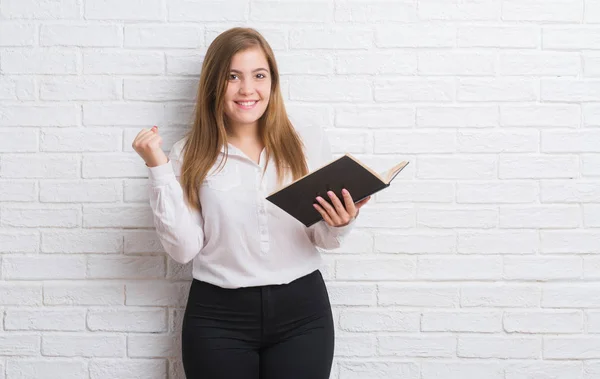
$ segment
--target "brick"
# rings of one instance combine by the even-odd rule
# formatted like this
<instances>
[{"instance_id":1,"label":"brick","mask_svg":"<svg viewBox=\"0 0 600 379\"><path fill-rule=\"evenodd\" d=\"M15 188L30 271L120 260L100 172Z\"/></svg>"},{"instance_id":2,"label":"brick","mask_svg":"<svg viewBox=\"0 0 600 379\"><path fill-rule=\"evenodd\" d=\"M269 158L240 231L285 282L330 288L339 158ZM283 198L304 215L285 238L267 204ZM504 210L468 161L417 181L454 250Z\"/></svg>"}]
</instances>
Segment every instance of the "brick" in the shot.
<instances>
[{"instance_id":1,"label":"brick","mask_svg":"<svg viewBox=\"0 0 600 379\"><path fill-rule=\"evenodd\" d=\"M204 44L204 29L198 26L176 25L126 25L124 31L124 47L129 48L171 48L192 49L201 48Z\"/></svg>"},{"instance_id":2,"label":"brick","mask_svg":"<svg viewBox=\"0 0 600 379\"><path fill-rule=\"evenodd\" d=\"M501 156L499 162L499 177L502 179L540 179L569 178L576 177L578 173L578 158L574 155L548 155L550 154L537 155L509 154Z\"/></svg>"},{"instance_id":3,"label":"brick","mask_svg":"<svg viewBox=\"0 0 600 379\"><path fill-rule=\"evenodd\" d=\"M357 220L357 225L365 227L378 228L409 228L415 226L415 209L404 207L397 207L388 205L387 207L376 207L372 206L361 209L361 217Z\"/></svg>"},{"instance_id":4,"label":"brick","mask_svg":"<svg viewBox=\"0 0 600 379\"><path fill-rule=\"evenodd\" d=\"M103 152L120 151L121 139L121 133L116 130L103 130L97 128L93 130L86 129L48 130L41 131L40 150L47 152Z\"/></svg>"},{"instance_id":5,"label":"brick","mask_svg":"<svg viewBox=\"0 0 600 379\"><path fill-rule=\"evenodd\" d=\"M417 55L412 53L398 52L377 52L368 54L360 53L341 53L337 55L335 62L335 71L339 74L386 74L415 75L417 72ZM327 70L320 70L321 73L327 73ZM299 60L302 61L308 59L304 57ZM299 68L297 73L302 74ZM320 59L327 59L325 57Z\"/></svg>"},{"instance_id":6,"label":"brick","mask_svg":"<svg viewBox=\"0 0 600 379\"><path fill-rule=\"evenodd\" d=\"M363 231L357 230L347 236L342 242L340 248L333 251L330 253L351 254L365 254L373 252L373 237L371 233Z\"/></svg>"},{"instance_id":7,"label":"brick","mask_svg":"<svg viewBox=\"0 0 600 379\"><path fill-rule=\"evenodd\" d=\"M175 261L169 257L167 260L167 267L166 278L168 279L182 281L191 281L193 277L192 271L193 267L193 264L181 264ZM185 307L185 304L181 305Z\"/></svg>"},{"instance_id":8,"label":"brick","mask_svg":"<svg viewBox=\"0 0 600 379\"><path fill-rule=\"evenodd\" d=\"M124 79L124 97L126 100L155 101L172 101L193 99L198 89L198 80L194 79Z\"/></svg>"},{"instance_id":9,"label":"brick","mask_svg":"<svg viewBox=\"0 0 600 379\"><path fill-rule=\"evenodd\" d=\"M7 361L6 369L7 379L36 379L40 378L49 379L78 379L87 377L88 373L87 363L83 361L78 361L59 359L44 360L37 358L29 358L27 359L12 359Z\"/></svg>"},{"instance_id":10,"label":"brick","mask_svg":"<svg viewBox=\"0 0 600 379\"><path fill-rule=\"evenodd\" d=\"M600 278L600 257L596 256L584 256L583 261L583 265L584 271L583 275L585 279L591 279L589 278L595 279Z\"/></svg>"},{"instance_id":11,"label":"brick","mask_svg":"<svg viewBox=\"0 0 600 379\"><path fill-rule=\"evenodd\" d=\"M421 208L417 210L417 223L420 227L437 228L491 228L497 226L498 222L498 213L496 209L488 208L475 209L464 207L451 208L443 207L429 207L425 208Z\"/></svg>"},{"instance_id":12,"label":"brick","mask_svg":"<svg viewBox=\"0 0 600 379\"><path fill-rule=\"evenodd\" d=\"M87 179L96 178L116 178L147 177L148 173L148 169L144 164L142 159L136 153L118 154L110 154L89 154L83 156L82 169L83 177Z\"/></svg>"},{"instance_id":13,"label":"brick","mask_svg":"<svg viewBox=\"0 0 600 379\"><path fill-rule=\"evenodd\" d=\"M541 41L539 27L529 26L481 26L462 26L458 28L457 38L458 47L465 48L479 47L512 48L538 48Z\"/></svg>"},{"instance_id":14,"label":"brick","mask_svg":"<svg viewBox=\"0 0 600 379\"><path fill-rule=\"evenodd\" d=\"M42 287L40 283L11 283L3 282L0 286L0 303L4 306L38 306L42 304Z\"/></svg>"},{"instance_id":15,"label":"brick","mask_svg":"<svg viewBox=\"0 0 600 379\"><path fill-rule=\"evenodd\" d=\"M393 379L399 378L406 379L421 379L419 372L419 367L417 363L411 362L374 361L354 361L341 361L338 363L339 369L339 379L379 379L383 377Z\"/></svg>"},{"instance_id":16,"label":"brick","mask_svg":"<svg viewBox=\"0 0 600 379\"><path fill-rule=\"evenodd\" d=\"M44 253L78 253L76 254L87 253L91 254L100 253L119 253L123 251L123 233L119 231L103 231L81 230L75 231L42 231L42 238L41 251Z\"/></svg>"},{"instance_id":17,"label":"brick","mask_svg":"<svg viewBox=\"0 0 600 379\"><path fill-rule=\"evenodd\" d=\"M588 227L596 227L600 226L600 206L596 204L587 204L583 206L583 215L584 225Z\"/></svg>"},{"instance_id":18,"label":"brick","mask_svg":"<svg viewBox=\"0 0 600 379\"><path fill-rule=\"evenodd\" d=\"M541 281L567 279L579 279L582 275L582 260L578 257L516 257L508 256L504 258L504 275L506 279L519 280L532 280Z\"/></svg>"},{"instance_id":19,"label":"brick","mask_svg":"<svg viewBox=\"0 0 600 379\"><path fill-rule=\"evenodd\" d=\"M582 166L581 171L582 176L586 177L587 176L600 176L600 154L581 154L581 162Z\"/></svg>"},{"instance_id":20,"label":"brick","mask_svg":"<svg viewBox=\"0 0 600 379\"><path fill-rule=\"evenodd\" d=\"M575 53L535 52L521 52L517 53L503 53L500 55L499 74L505 76L576 76L581 74L582 70L581 58L579 54Z\"/></svg>"},{"instance_id":21,"label":"brick","mask_svg":"<svg viewBox=\"0 0 600 379\"><path fill-rule=\"evenodd\" d=\"M47 48L40 48L36 49L15 49L4 51L0 58L0 63L4 74L43 74L62 75L77 74L79 65L76 52L69 50L62 50Z\"/></svg>"},{"instance_id":22,"label":"brick","mask_svg":"<svg viewBox=\"0 0 600 379\"><path fill-rule=\"evenodd\" d=\"M77 256L69 257L52 255L54 256L7 256L3 257L2 266L2 275L4 279L17 280L52 280L85 279L85 257L81 256Z\"/></svg>"},{"instance_id":23,"label":"brick","mask_svg":"<svg viewBox=\"0 0 600 379\"><path fill-rule=\"evenodd\" d=\"M541 182L541 202L555 203L558 202L575 203L600 202L600 182L587 180L550 180Z\"/></svg>"},{"instance_id":24,"label":"brick","mask_svg":"<svg viewBox=\"0 0 600 379\"><path fill-rule=\"evenodd\" d=\"M499 115L498 108L494 106L417 106L416 123L418 127L439 127L460 128L464 127L477 128L493 127L499 125Z\"/></svg>"},{"instance_id":25,"label":"brick","mask_svg":"<svg viewBox=\"0 0 600 379\"><path fill-rule=\"evenodd\" d=\"M419 17L424 20L464 21L486 21L497 20L500 15L500 4L492 4L492 2L461 2L454 4L446 3L442 1L432 2L425 1L419 5Z\"/></svg>"},{"instance_id":26,"label":"brick","mask_svg":"<svg viewBox=\"0 0 600 379\"><path fill-rule=\"evenodd\" d=\"M90 330L95 332L100 331L137 333L148 333L165 332L167 325L167 315L164 308L146 308L128 307L126 308L117 308L105 309L101 308L89 310L87 316L87 325Z\"/></svg>"},{"instance_id":27,"label":"brick","mask_svg":"<svg viewBox=\"0 0 600 379\"><path fill-rule=\"evenodd\" d=\"M600 23L600 4L598 3L594 0L585 0L585 7L584 22L589 23ZM584 378L587 379L589 378Z\"/></svg>"},{"instance_id":28,"label":"brick","mask_svg":"<svg viewBox=\"0 0 600 379\"><path fill-rule=\"evenodd\" d=\"M596 349L600 341L600 337L582 336L564 337L544 337L544 349L543 354L545 359L596 359L600 358L600 350Z\"/></svg>"},{"instance_id":29,"label":"brick","mask_svg":"<svg viewBox=\"0 0 600 379\"><path fill-rule=\"evenodd\" d=\"M436 336L420 335L416 336L404 335L389 336L383 335L378 337L378 351L380 356L420 357L423 358L448 358L456 355L456 337L452 336Z\"/></svg>"},{"instance_id":30,"label":"brick","mask_svg":"<svg viewBox=\"0 0 600 379\"><path fill-rule=\"evenodd\" d=\"M67 78L57 78L42 80L40 82L40 98L43 100L84 100L89 101L112 100L116 100L121 98L121 81L110 78L86 78L82 79L65 77Z\"/></svg>"},{"instance_id":31,"label":"brick","mask_svg":"<svg viewBox=\"0 0 600 379\"><path fill-rule=\"evenodd\" d=\"M162 379L166 378L167 372L167 361L164 359L137 359L133 360L92 360L89 364L90 379L100 379L108 377L118 378L145 379Z\"/></svg>"},{"instance_id":32,"label":"brick","mask_svg":"<svg viewBox=\"0 0 600 379\"><path fill-rule=\"evenodd\" d=\"M600 95L600 80L590 80L568 79L541 79L541 97L542 101L559 102L575 102L596 101Z\"/></svg>"},{"instance_id":33,"label":"brick","mask_svg":"<svg viewBox=\"0 0 600 379\"><path fill-rule=\"evenodd\" d=\"M36 27L33 23L11 22L4 20L0 27L0 46L4 47L19 46L33 46L35 42Z\"/></svg>"},{"instance_id":34,"label":"brick","mask_svg":"<svg viewBox=\"0 0 600 379\"><path fill-rule=\"evenodd\" d=\"M509 231L493 230L495 231L458 231L458 252L465 254L533 254L539 251L539 237L536 231L521 230Z\"/></svg>"},{"instance_id":35,"label":"brick","mask_svg":"<svg viewBox=\"0 0 600 379\"><path fill-rule=\"evenodd\" d=\"M138 102L134 103L109 103L98 104L91 103L83 105L83 124L86 126L134 126L139 127L138 133L142 127L150 128L154 125L162 126L165 121L165 108L162 104Z\"/></svg>"},{"instance_id":36,"label":"brick","mask_svg":"<svg viewBox=\"0 0 600 379\"><path fill-rule=\"evenodd\" d=\"M104 0L100 1L86 1L84 15L85 19L90 20L98 19L103 20L122 20L126 21L133 20L139 20L152 21L150 20L162 21L164 17L163 4L161 0L130 0L125 3L118 0Z\"/></svg>"},{"instance_id":37,"label":"brick","mask_svg":"<svg viewBox=\"0 0 600 379\"><path fill-rule=\"evenodd\" d=\"M164 253L164 250L158 237L156 231L132 230L126 230L124 233L124 250L125 254L152 253Z\"/></svg>"},{"instance_id":38,"label":"brick","mask_svg":"<svg viewBox=\"0 0 600 379\"><path fill-rule=\"evenodd\" d=\"M529 0L524 1L512 0L507 0L502 5L502 19L510 21L526 21L549 22L562 22L579 23L583 17L584 11L582 0L568 1L563 1L559 0L555 1Z\"/></svg>"},{"instance_id":39,"label":"brick","mask_svg":"<svg viewBox=\"0 0 600 379\"><path fill-rule=\"evenodd\" d=\"M168 334L151 335L135 334L129 334L127 341L127 356L135 358L152 358L175 357L179 357L181 354L181 348L180 335Z\"/></svg>"},{"instance_id":40,"label":"brick","mask_svg":"<svg viewBox=\"0 0 600 379\"><path fill-rule=\"evenodd\" d=\"M392 153L399 150L406 154L425 153L444 153L456 151L456 133L443 131L432 134L428 132L421 132L417 131L405 132L376 131L374 134L374 150L378 153Z\"/></svg>"},{"instance_id":41,"label":"brick","mask_svg":"<svg viewBox=\"0 0 600 379\"><path fill-rule=\"evenodd\" d=\"M571 254L584 254L597 252L600 241L600 233L592 230L557 230L553 231L541 231L541 252L549 254Z\"/></svg>"},{"instance_id":42,"label":"brick","mask_svg":"<svg viewBox=\"0 0 600 379\"><path fill-rule=\"evenodd\" d=\"M453 26L436 24L434 28L426 23L420 23L411 25L377 26L375 30L375 45L379 48L431 48L454 47L456 43L456 28Z\"/></svg>"},{"instance_id":43,"label":"brick","mask_svg":"<svg viewBox=\"0 0 600 379\"><path fill-rule=\"evenodd\" d=\"M199 77L204 58L204 54L192 53L166 53L166 69L167 75L173 75L184 76L186 75ZM280 60L278 55L278 64L280 68Z\"/></svg>"},{"instance_id":44,"label":"brick","mask_svg":"<svg viewBox=\"0 0 600 379\"><path fill-rule=\"evenodd\" d=\"M578 127L581 122L581 112L578 105L551 104L553 105L541 104L543 105L500 105L500 118L502 126L513 127L533 127L537 128L556 127L563 127L568 128Z\"/></svg>"},{"instance_id":45,"label":"brick","mask_svg":"<svg viewBox=\"0 0 600 379\"><path fill-rule=\"evenodd\" d=\"M37 130L29 130L21 128L5 128L0 130L0 153L13 153L38 152L38 142L39 136Z\"/></svg>"},{"instance_id":46,"label":"brick","mask_svg":"<svg viewBox=\"0 0 600 379\"><path fill-rule=\"evenodd\" d=\"M348 334L340 335L339 332L336 336L335 357L368 357L376 355L376 339L374 335L354 334Z\"/></svg>"},{"instance_id":47,"label":"brick","mask_svg":"<svg viewBox=\"0 0 600 379\"><path fill-rule=\"evenodd\" d=\"M57 19L80 19L80 14L81 0L76 0L4 0L0 9L4 17L20 19L46 19L50 20Z\"/></svg>"},{"instance_id":48,"label":"brick","mask_svg":"<svg viewBox=\"0 0 600 379\"><path fill-rule=\"evenodd\" d=\"M459 336L458 341L457 355L462 358L478 358L521 359L530 359L539 358L541 354L542 343L540 339L536 337L498 336L466 336Z\"/></svg>"},{"instance_id":49,"label":"brick","mask_svg":"<svg viewBox=\"0 0 600 379\"><path fill-rule=\"evenodd\" d=\"M556 311L505 311L503 320L504 328L508 333L523 333L530 334L549 333L553 334L564 333L581 333L583 330L583 319L582 314L578 311Z\"/></svg>"},{"instance_id":50,"label":"brick","mask_svg":"<svg viewBox=\"0 0 600 379\"><path fill-rule=\"evenodd\" d=\"M421 279L434 280L496 280L502 278L502 257L419 257L418 262L417 277Z\"/></svg>"},{"instance_id":51,"label":"brick","mask_svg":"<svg viewBox=\"0 0 600 379\"><path fill-rule=\"evenodd\" d=\"M30 179L37 178L75 178L79 176L79 166L78 157L73 156L50 154L24 155L20 154L4 155L2 159L2 165L0 172L4 178L26 178Z\"/></svg>"},{"instance_id":52,"label":"brick","mask_svg":"<svg viewBox=\"0 0 600 379\"><path fill-rule=\"evenodd\" d=\"M91 206L84 205L83 216L83 227L97 227L114 228L118 227L127 228L136 228L153 227L153 216L149 206L113 206L109 207L105 205L103 206Z\"/></svg>"},{"instance_id":53,"label":"brick","mask_svg":"<svg viewBox=\"0 0 600 379\"><path fill-rule=\"evenodd\" d=\"M0 100L34 100L36 95L35 94L35 83L33 79L25 79L17 77L10 78L6 77L4 78L0 78Z\"/></svg>"},{"instance_id":54,"label":"brick","mask_svg":"<svg viewBox=\"0 0 600 379\"><path fill-rule=\"evenodd\" d=\"M165 260L164 256L160 256L154 257L150 256L144 257L135 257L131 256L125 257L103 256L105 257L89 257L87 263L87 277L97 279L136 279L163 278L165 275Z\"/></svg>"},{"instance_id":55,"label":"brick","mask_svg":"<svg viewBox=\"0 0 600 379\"><path fill-rule=\"evenodd\" d=\"M455 199L455 190L454 183L450 182L438 181L418 180L420 181L403 181L401 185L394 185L390 187L385 191L375 194L376 203L412 202L419 203L452 203Z\"/></svg>"},{"instance_id":56,"label":"brick","mask_svg":"<svg viewBox=\"0 0 600 379\"><path fill-rule=\"evenodd\" d=\"M131 179L123 181L123 197L125 202L142 202L146 203L149 202L148 183L148 179Z\"/></svg>"},{"instance_id":57,"label":"brick","mask_svg":"<svg viewBox=\"0 0 600 379\"><path fill-rule=\"evenodd\" d=\"M427 311L423 312L421 320L421 332L466 332L489 333L497 333L502 331L502 313L498 311Z\"/></svg>"},{"instance_id":58,"label":"brick","mask_svg":"<svg viewBox=\"0 0 600 379\"><path fill-rule=\"evenodd\" d=\"M9 231L2 231L0 234L0 253L34 253L39 251L39 241L40 239L38 233L33 231L29 232L25 232L17 231L13 232Z\"/></svg>"},{"instance_id":59,"label":"brick","mask_svg":"<svg viewBox=\"0 0 600 379\"><path fill-rule=\"evenodd\" d=\"M333 20L334 8L334 3L322 2L315 7L303 2L289 2L281 3L270 1L256 1L251 4L249 15L249 20L253 22L291 22L295 23L304 22L314 23L329 22ZM230 8L225 8L220 16L225 15L230 17L232 13ZM240 2L240 8L245 10L247 6L245 2ZM243 19L245 12L240 15L240 19Z\"/></svg>"},{"instance_id":60,"label":"brick","mask_svg":"<svg viewBox=\"0 0 600 379\"><path fill-rule=\"evenodd\" d=\"M378 285L378 304L385 306L424 307L432 308L443 307L456 308L459 303L459 291L458 287L453 285L428 283L429 284L413 284L386 283Z\"/></svg>"},{"instance_id":61,"label":"brick","mask_svg":"<svg viewBox=\"0 0 600 379\"><path fill-rule=\"evenodd\" d=\"M600 312L596 310L590 310L586 311L584 316L586 325L585 330L589 333L599 333L600 331Z\"/></svg>"},{"instance_id":62,"label":"brick","mask_svg":"<svg viewBox=\"0 0 600 379\"><path fill-rule=\"evenodd\" d=\"M419 330L420 318L420 313L416 312L397 311L389 310L370 309L366 310L352 310L348 309L341 312L339 325L341 329L351 332L377 332L381 331L400 332L416 332Z\"/></svg>"},{"instance_id":63,"label":"brick","mask_svg":"<svg viewBox=\"0 0 600 379\"><path fill-rule=\"evenodd\" d=\"M538 131L499 132L477 131L459 131L457 137L457 150L461 152L470 153L490 153L494 152L501 153L516 153L537 152L539 145Z\"/></svg>"},{"instance_id":64,"label":"brick","mask_svg":"<svg viewBox=\"0 0 600 379\"><path fill-rule=\"evenodd\" d=\"M583 68L584 76L589 77L600 77L600 54L583 53Z\"/></svg>"},{"instance_id":65,"label":"brick","mask_svg":"<svg viewBox=\"0 0 600 379\"><path fill-rule=\"evenodd\" d=\"M426 254L430 253L435 254L446 253L450 254L456 252L456 234L447 232L412 232L407 234L397 232L395 233L379 233L375 235L375 252L379 253Z\"/></svg>"},{"instance_id":66,"label":"brick","mask_svg":"<svg viewBox=\"0 0 600 379\"><path fill-rule=\"evenodd\" d=\"M543 206L530 206L516 207L504 206L500 207L499 216L499 226L502 228L572 228L580 226L582 224L580 208L575 205L545 205Z\"/></svg>"},{"instance_id":67,"label":"brick","mask_svg":"<svg viewBox=\"0 0 600 379\"><path fill-rule=\"evenodd\" d=\"M474 183L457 183L456 203L474 204L481 203L529 203L537 201L538 197L538 184L532 181L524 181L520 182L516 181L488 182L483 182L479 181Z\"/></svg>"},{"instance_id":68,"label":"brick","mask_svg":"<svg viewBox=\"0 0 600 379\"><path fill-rule=\"evenodd\" d=\"M122 29L119 25L99 24L95 24L87 23L89 24L73 25L75 24L65 25L56 24L48 25L42 25L40 28L40 46L71 46L94 47L120 47L123 39L122 33Z\"/></svg>"},{"instance_id":69,"label":"brick","mask_svg":"<svg viewBox=\"0 0 600 379\"><path fill-rule=\"evenodd\" d=\"M292 50L297 49L338 49L342 50L363 49L372 47L374 38L372 30L359 27L348 28L344 27L320 27L316 28L299 28L290 30L289 35L290 47Z\"/></svg>"},{"instance_id":70,"label":"brick","mask_svg":"<svg viewBox=\"0 0 600 379\"><path fill-rule=\"evenodd\" d=\"M174 306L185 307L187 300L189 289L189 284L162 282L154 282L152 283L140 283L126 284L125 288L126 294L126 305L153 306Z\"/></svg>"},{"instance_id":71,"label":"brick","mask_svg":"<svg viewBox=\"0 0 600 379\"><path fill-rule=\"evenodd\" d=\"M538 99L538 89L539 83L528 78L526 79L503 78L499 79L460 79L457 92L457 100L463 102L499 102L534 101Z\"/></svg>"},{"instance_id":72,"label":"brick","mask_svg":"<svg viewBox=\"0 0 600 379\"><path fill-rule=\"evenodd\" d=\"M403 278L407 279L415 277L416 269L416 259L409 257L400 257L393 259L372 258L350 259L338 259L336 262L336 279L341 280L377 280L381 281L390 280L397 280L397 278Z\"/></svg>"},{"instance_id":73,"label":"brick","mask_svg":"<svg viewBox=\"0 0 600 379\"><path fill-rule=\"evenodd\" d=\"M43 296L45 305L80 305L84 306L89 305L124 305L124 289L122 284L97 282L79 282L75 281L71 282L44 283L44 291Z\"/></svg>"},{"instance_id":74,"label":"brick","mask_svg":"<svg viewBox=\"0 0 600 379\"><path fill-rule=\"evenodd\" d=\"M444 75L476 76L495 75L496 69L496 58L494 54L482 52L473 53L471 52L463 52L427 51L425 52L419 52L418 59L418 71L420 75ZM441 3L434 6L439 7Z\"/></svg>"},{"instance_id":75,"label":"brick","mask_svg":"<svg viewBox=\"0 0 600 379\"><path fill-rule=\"evenodd\" d=\"M553 376L557 378L581 378L581 364L577 362L553 362L545 360L546 361L526 361L516 362L518 361L508 362L505 366L506 379L521 379L542 378L547 377L552 378Z\"/></svg>"},{"instance_id":76,"label":"brick","mask_svg":"<svg viewBox=\"0 0 600 379\"><path fill-rule=\"evenodd\" d=\"M400 107L386 106L382 105L368 106L359 105L357 106L343 106L335 108L335 125L338 127L351 128L405 128L414 126L415 122L415 110L408 107Z\"/></svg>"},{"instance_id":77,"label":"brick","mask_svg":"<svg viewBox=\"0 0 600 379\"><path fill-rule=\"evenodd\" d=\"M289 47L288 31L278 27L272 27L265 24L261 24L259 25L255 25L255 29L259 31L268 42L271 47L274 51L280 50L281 51L287 51ZM216 37L226 30L226 28L220 27L213 27L207 26L206 33L206 46L209 46L213 42ZM205 9L205 5L201 5L201 6ZM187 3L190 5L193 3L189 2ZM194 17L195 15L190 16Z\"/></svg>"},{"instance_id":78,"label":"brick","mask_svg":"<svg viewBox=\"0 0 600 379\"><path fill-rule=\"evenodd\" d=\"M441 361L437 362L430 361L421 363L421 379L477 379L481 378L494 379L504 379L504 370L501 364L494 362L476 362L460 361L456 362L448 361Z\"/></svg>"},{"instance_id":79,"label":"brick","mask_svg":"<svg viewBox=\"0 0 600 379\"><path fill-rule=\"evenodd\" d=\"M83 74L90 74L121 75L160 75L164 73L164 54L156 52L124 51L118 50L119 51L97 49L90 51L83 51ZM134 107L138 104L119 104L122 106L127 106ZM99 105L89 104L90 108ZM84 104L84 108L89 105L88 104Z\"/></svg>"},{"instance_id":80,"label":"brick","mask_svg":"<svg viewBox=\"0 0 600 379\"><path fill-rule=\"evenodd\" d=\"M526 307L539 307L542 292L540 288L534 285L526 284L478 284L474 285L463 285L461 289L461 307L500 307L502 308L515 307L521 308Z\"/></svg>"},{"instance_id":81,"label":"brick","mask_svg":"<svg viewBox=\"0 0 600 379\"><path fill-rule=\"evenodd\" d=\"M418 16L417 5L407 2L398 3L396 2L354 2L344 2L335 4L335 19L336 23L343 23L347 22L355 24L360 23L376 23L384 21L409 22L418 21Z\"/></svg>"},{"instance_id":82,"label":"brick","mask_svg":"<svg viewBox=\"0 0 600 379\"><path fill-rule=\"evenodd\" d=\"M16 309L6 311L6 315L4 321L6 330L12 330L25 331L29 330L38 331L81 331L85 330L85 325L86 309L72 309L74 308L54 309Z\"/></svg>"},{"instance_id":83,"label":"brick","mask_svg":"<svg viewBox=\"0 0 600 379\"><path fill-rule=\"evenodd\" d=\"M106 357L108 358L125 356L126 350L126 341L125 336L105 335L90 335L80 334L58 335L44 334L42 338L42 355L50 357Z\"/></svg>"},{"instance_id":84,"label":"brick","mask_svg":"<svg viewBox=\"0 0 600 379\"><path fill-rule=\"evenodd\" d=\"M546 50L570 50L593 49L600 49L600 27L590 26L576 25L578 26L550 26L542 28L542 48Z\"/></svg>"},{"instance_id":85,"label":"brick","mask_svg":"<svg viewBox=\"0 0 600 379\"><path fill-rule=\"evenodd\" d=\"M334 130L328 133L328 137L332 152L335 154L346 154L344 153L358 154L372 151L373 149L371 141L371 135L365 132L353 130L349 131Z\"/></svg>"},{"instance_id":86,"label":"brick","mask_svg":"<svg viewBox=\"0 0 600 379\"><path fill-rule=\"evenodd\" d=\"M464 154L458 157L442 156L434 156L418 157L418 168L417 177L421 179L477 179L481 180L490 179L495 179L497 175L496 162L497 157L490 155L470 155Z\"/></svg>"},{"instance_id":87,"label":"brick","mask_svg":"<svg viewBox=\"0 0 600 379\"><path fill-rule=\"evenodd\" d=\"M184 21L209 22L217 22L246 21L249 10L249 6L248 2L241 0L233 0L228 2L216 1L191 2L187 1L170 1L167 6L168 8L168 20L177 22Z\"/></svg>"},{"instance_id":88,"label":"brick","mask_svg":"<svg viewBox=\"0 0 600 379\"><path fill-rule=\"evenodd\" d=\"M290 100L331 102L334 101L366 101L372 98L370 81L362 79L352 79L336 78L328 79L307 77L305 78L293 78L290 82Z\"/></svg>"},{"instance_id":89,"label":"brick","mask_svg":"<svg viewBox=\"0 0 600 379\"><path fill-rule=\"evenodd\" d=\"M50 203L64 203L87 202L93 203L100 202L116 202L122 200L121 186L121 182L109 181L105 182L91 181L80 182L66 181L54 181L50 182L42 182L40 190L40 201Z\"/></svg>"},{"instance_id":90,"label":"brick","mask_svg":"<svg viewBox=\"0 0 600 379\"><path fill-rule=\"evenodd\" d=\"M81 214L78 207L59 207L38 206L32 207L6 206L1 209L2 215L1 226L24 227L46 227L71 228L80 226Z\"/></svg>"},{"instance_id":91,"label":"brick","mask_svg":"<svg viewBox=\"0 0 600 379\"><path fill-rule=\"evenodd\" d=\"M542 307L549 308L578 308L595 307L600 299L600 288L596 285L592 283L586 284L546 284L543 291L542 302Z\"/></svg>"},{"instance_id":92,"label":"brick","mask_svg":"<svg viewBox=\"0 0 600 379\"><path fill-rule=\"evenodd\" d=\"M377 287L373 284L363 284L347 283L331 282L327 286L331 304L335 306L340 305L354 305L373 306L377 304Z\"/></svg>"},{"instance_id":93,"label":"brick","mask_svg":"<svg viewBox=\"0 0 600 379\"><path fill-rule=\"evenodd\" d=\"M375 101L383 103L398 102L452 102L455 98L456 88L455 81L443 78L436 79L426 78L418 78L414 79L376 79L374 87L374 95ZM402 91L397 90L402 87Z\"/></svg>"},{"instance_id":94,"label":"brick","mask_svg":"<svg viewBox=\"0 0 600 379\"><path fill-rule=\"evenodd\" d=\"M45 126L74 126L79 124L79 115L81 111L79 106L73 105L60 105L8 105L0 106L0 126L32 126L36 127Z\"/></svg>"}]
</instances>

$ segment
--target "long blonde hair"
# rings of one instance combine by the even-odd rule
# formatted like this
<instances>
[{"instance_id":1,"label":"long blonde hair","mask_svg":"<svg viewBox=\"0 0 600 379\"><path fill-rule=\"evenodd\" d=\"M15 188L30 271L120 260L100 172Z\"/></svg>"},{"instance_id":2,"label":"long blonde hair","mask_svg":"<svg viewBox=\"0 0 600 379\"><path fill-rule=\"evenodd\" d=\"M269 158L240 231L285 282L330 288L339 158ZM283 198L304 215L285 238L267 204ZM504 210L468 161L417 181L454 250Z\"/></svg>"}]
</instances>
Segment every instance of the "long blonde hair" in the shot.
<instances>
[{"instance_id":1,"label":"long blonde hair","mask_svg":"<svg viewBox=\"0 0 600 379\"><path fill-rule=\"evenodd\" d=\"M183 159L181 171L181 183L185 197L190 207L200 211L199 187L216 162L223 146L225 150L224 158L218 165L222 166L227 158L227 136L224 112L224 98L231 61L235 53L258 46L265 54L269 67L271 78L271 90L269 103L263 115L259 120L260 137L265 147L267 163L273 158L279 184L287 174L291 174L294 180L306 174L308 170L302 143L287 115L280 89L279 74L273 51L262 35L254 29L237 27L228 30L216 37L207 50L202 67L192 128L187 134L187 138L183 148Z\"/></svg>"}]
</instances>

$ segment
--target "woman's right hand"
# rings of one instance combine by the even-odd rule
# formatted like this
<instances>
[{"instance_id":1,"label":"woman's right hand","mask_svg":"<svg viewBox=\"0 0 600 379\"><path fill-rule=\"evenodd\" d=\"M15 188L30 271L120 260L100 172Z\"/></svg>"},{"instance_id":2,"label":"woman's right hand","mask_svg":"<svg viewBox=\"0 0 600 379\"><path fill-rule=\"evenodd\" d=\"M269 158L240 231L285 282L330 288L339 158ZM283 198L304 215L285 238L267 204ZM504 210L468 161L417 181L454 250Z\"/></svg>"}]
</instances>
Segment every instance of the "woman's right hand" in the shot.
<instances>
[{"instance_id":1,"label":"woman's right hand","mask_svg":"<svg viewBox=\"0 0 600 379\"><path fill-rule=\"evenodd\" d=\"M157 126L153 126L150 130L146 129L142 129L135 138L132 144L133 149L138 153L145 162L148 167L153 167L168 163L168 158L161 147L163 142L161 136L159 135Z\"/></svg>"}]
</instances>

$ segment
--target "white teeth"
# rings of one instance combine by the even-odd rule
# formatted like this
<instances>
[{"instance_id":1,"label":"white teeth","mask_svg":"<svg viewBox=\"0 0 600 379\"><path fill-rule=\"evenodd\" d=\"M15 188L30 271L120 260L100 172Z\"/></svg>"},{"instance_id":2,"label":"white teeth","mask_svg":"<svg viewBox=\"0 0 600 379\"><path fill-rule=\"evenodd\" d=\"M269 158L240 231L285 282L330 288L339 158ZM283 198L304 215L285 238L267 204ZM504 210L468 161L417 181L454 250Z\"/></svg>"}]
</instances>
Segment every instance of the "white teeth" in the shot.
<instances>
[{"instance_id":1,"label":"white teeth","mask_svg":"<svg viewBox=\"0 0 600 379\"><path fill-rule=\"evenodd\" d=\"M249 101L245 102L236 102L239 104L243 106L250 106L255 104L257 102L255 101Z\"/></svg>"}]
</instances>

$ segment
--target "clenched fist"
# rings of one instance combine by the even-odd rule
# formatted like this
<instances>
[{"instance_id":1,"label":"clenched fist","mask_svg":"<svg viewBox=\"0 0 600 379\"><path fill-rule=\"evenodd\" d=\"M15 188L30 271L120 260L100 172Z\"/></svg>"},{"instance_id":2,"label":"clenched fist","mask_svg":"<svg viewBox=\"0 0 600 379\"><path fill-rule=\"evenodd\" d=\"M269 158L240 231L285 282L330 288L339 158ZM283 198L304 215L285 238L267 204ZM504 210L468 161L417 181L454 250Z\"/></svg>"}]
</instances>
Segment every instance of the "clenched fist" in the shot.
<instances>
[{"instance_id":1,"label":"clenched fist","mask_svg":"<svg viewBox=\"0 0 600 379\"><path fill-rule=\"evenodd\" d=\"M142 129L135 138L132 144L133 149L142 157L148 167L153 167L168 163L168 158L161 147L163 142L161 136L159 135L157 126L153 126L150 130L146 129Z\"/></svg>"}]
</instances>

